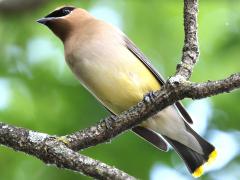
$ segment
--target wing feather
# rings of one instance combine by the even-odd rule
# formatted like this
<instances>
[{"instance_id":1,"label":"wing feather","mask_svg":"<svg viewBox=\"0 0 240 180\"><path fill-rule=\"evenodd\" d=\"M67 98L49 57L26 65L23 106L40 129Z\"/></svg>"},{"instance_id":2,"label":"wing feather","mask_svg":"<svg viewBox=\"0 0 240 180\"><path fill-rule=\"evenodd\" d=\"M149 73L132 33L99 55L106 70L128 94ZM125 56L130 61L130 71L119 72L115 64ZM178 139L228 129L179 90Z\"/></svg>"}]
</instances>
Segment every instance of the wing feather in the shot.
<instances>
[{"instance_id":1,"label":"wing feather","mask_svg":"<svg viewBox=\"0 0 240 180\"><path fill-rule=\"evenodd\" d=\"M140 49L138 49L134 43L126 37L124 39L126 47L127 47L129 51L130 51L146 66L151 72L159 82L161 85L165 84L165 81L161 74L151 65L147 57L142 53ZM187 112L183 106L181 102L177 102L176 101L175 106L179 112L180 112L183 117L188 123L192 124L193 122L190 116Z\"/></svg>"}]
</instances>

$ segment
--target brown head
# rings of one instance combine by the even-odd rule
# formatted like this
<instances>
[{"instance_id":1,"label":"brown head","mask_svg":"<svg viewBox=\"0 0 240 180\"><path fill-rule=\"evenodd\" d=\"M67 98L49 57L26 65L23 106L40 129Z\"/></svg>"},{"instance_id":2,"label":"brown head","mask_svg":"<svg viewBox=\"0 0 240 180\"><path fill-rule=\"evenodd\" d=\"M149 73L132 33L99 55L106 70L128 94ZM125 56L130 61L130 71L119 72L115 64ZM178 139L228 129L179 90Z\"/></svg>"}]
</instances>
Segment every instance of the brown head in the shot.
<instances>
[{"instance_id":1,"label":"brown head","mask_svg":"<svg viewBox=\"0 0 240 180\"><path fill-rule=\"evenodd\" d=\"M58 8L43 18L42 18L36 21L38 22L45 25L49 28L64 42L66 39L73 31L75 29L81 28L81 26L85 20L89 19L90 18L94 18L85 10L80 8L76 8L72 6L64 6L66 7L62 7Z\"/></svg>"}]
</instances>

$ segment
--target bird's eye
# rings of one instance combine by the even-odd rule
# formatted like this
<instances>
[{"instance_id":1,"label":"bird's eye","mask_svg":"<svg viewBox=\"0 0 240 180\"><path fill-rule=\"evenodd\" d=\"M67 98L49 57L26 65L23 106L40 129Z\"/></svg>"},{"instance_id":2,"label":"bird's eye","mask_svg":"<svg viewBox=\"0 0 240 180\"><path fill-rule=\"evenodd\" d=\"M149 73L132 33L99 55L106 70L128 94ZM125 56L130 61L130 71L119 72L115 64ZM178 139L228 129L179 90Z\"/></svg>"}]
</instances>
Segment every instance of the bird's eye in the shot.
<instances>
[{"instance_id":1,"label":"bird's eye","mask_svg":"<svg viewBox=\"0 0 240 180\"><path fill-rule=\"evenodd\" d=\"M68 15L71 11L68 9L63 9L62 11L63 15Z\"/></svg>"},{"instance_id":2,"label":"bird's eye","mask_svg":"<svg viewBox=\"0 0 240 180\"><path fill-rule=\"evenodd\" d=\"M62 17L67 15L71 13L75 8L73 7L63 7L65 8L58 9L49 14L50 15L44 16L47 17L53 17L57 18L58 17Z\"/></svg>"}]
</instances>

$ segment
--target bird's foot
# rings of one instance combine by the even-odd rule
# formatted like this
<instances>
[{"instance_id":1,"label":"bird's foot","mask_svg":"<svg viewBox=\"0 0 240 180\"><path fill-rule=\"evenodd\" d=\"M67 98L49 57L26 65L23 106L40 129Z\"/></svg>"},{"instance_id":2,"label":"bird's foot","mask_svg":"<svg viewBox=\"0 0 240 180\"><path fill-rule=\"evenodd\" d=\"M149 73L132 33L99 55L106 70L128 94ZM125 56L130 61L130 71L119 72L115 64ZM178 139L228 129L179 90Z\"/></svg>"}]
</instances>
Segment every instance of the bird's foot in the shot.
<instances>
[{"instance_id":1,"label":"bird's foot","mask_svg":"<svg viewBox=\"0 0 240 180\"><path fill-rule=\"evenodd\" d=\"M143 100L145 101L143 102L149 103L153 102L155 97L155 95L153 91L151 91L145 94Z\"/></svg>"}]
</instances>

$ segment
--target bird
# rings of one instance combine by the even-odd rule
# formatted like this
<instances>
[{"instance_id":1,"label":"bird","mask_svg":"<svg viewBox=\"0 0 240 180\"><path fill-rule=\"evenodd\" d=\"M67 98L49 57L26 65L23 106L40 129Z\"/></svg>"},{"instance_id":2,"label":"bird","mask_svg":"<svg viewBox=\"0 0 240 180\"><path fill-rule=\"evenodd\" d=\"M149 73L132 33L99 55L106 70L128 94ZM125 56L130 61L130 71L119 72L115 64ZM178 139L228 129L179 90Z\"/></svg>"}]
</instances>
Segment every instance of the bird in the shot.
<instances>
[{"instance_id":1,"label":"bird","mask_svg":"<svg viewBox=\"0 0 240 180\"><path fill-rule=\"evenodd\" d=\"M138 103L150 92L159 90L166 82L162 76L151 64L147 57L141 51L121 30L106 22L98 19L93 16L86 10L72 6L63 6L53 10L51 13L36 21L46 26L63 42L64 47L65 61L82 85L109 111L114 115L118 115ZM208 162L212 162L216 158L217 154L215 147L194 131L190 126L193 122L190 116L183 106L181 102L177 102L160 111L132 129L132 131L162 151L168 151L170 144L183 160L191 174L195 177L200 177L204 171L203 165Z\"/></svg>"}]
</instances>

